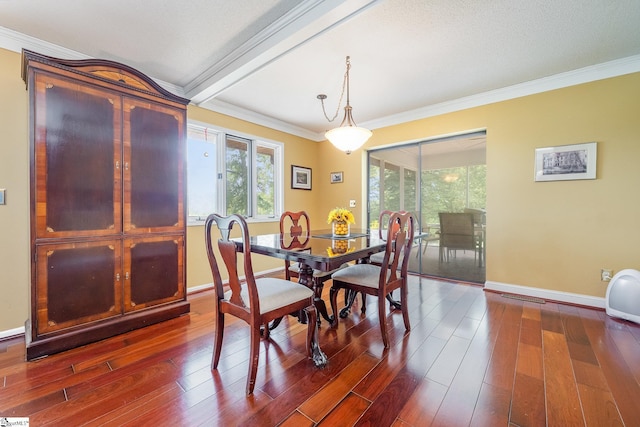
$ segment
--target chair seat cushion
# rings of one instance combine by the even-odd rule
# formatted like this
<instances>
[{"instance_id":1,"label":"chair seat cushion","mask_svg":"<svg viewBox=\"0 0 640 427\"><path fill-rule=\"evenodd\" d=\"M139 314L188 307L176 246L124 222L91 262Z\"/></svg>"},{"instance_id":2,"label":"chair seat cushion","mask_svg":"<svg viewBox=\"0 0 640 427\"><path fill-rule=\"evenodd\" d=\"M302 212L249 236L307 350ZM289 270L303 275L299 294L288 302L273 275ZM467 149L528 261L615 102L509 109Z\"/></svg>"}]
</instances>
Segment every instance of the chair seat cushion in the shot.
<instances>
[{"instance_id":1,"label":"chair seat cushion","mask_svg":"<svg viewBox=\"0 0 640 427\"><path fill-rule=\"evenodd\" d=\"M377 264L382 265L385 253L384 251L382 252L378 252L370 256L370 262L374 264ZM401 254L398 263L398 270L402 269L401 268L404 256L405 255Z\"/></svg>"},{"instance_id":2,"label":"chair seat cushion","mask_svg":"<svg viewBox=\"0 0 640 427\"><path fill-rule=\"evenodd\" d=\"M342 265L337 269L329 271L323 271L315 269L313 269L313 277L325 277L331 275L335 272L339 270L348 266L350 264L346 263ZM300 272L299 263L292 263L290 267L289 266L289 271L299 274Z\"/></svg>"},{"instance_id":3,"label":"chair seat cushion","mask_svg":"<svg viewBox=\"0 0 640 427\"><path fill-rule=\"evenodd\" d=\"M298 283L282 279L274 278L259 278L255 280L260 302L260 315L288 305L304 299L309 299L313 297L314 293L311 289ZM241 295L246 305L250 306L249 296L246 284L243 284ZM225 293L225 299L231 298L231 290Z\"/></svg>"},{"instance_id":4,"label":"chair seat cushion","mask_svg":"<svg viewBox=\"0 0 640 427\"><path fill-rule=\"evenodd\" d=\"M356 265L349 266L334 273L332 277L335 283L336 280L343 282L374 288L379 288L379 282L381 267L376 265L368 264L354 264ZM387 271L387 280L391 272Z\"/></svg>"}]
</instances>

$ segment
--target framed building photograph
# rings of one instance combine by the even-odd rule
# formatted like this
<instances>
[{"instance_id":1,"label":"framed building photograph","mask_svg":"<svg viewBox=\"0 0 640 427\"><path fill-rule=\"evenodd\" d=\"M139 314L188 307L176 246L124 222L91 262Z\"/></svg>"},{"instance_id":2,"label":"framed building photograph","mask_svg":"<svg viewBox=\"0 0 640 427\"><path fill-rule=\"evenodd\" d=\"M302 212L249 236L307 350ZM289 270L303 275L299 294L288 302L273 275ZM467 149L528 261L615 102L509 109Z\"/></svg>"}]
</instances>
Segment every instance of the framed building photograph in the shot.
<instances>
[{"instance_id":1,"label":"framed building photograph","mask_svg":"<svg viewBox=\"0 0 640 427\"><path fill-rule=\"evenodd\" d=\"M535 149L535 181L579 180L596 178L596 166L597 146L596 142L542 148Z\"/></svg>"},{"instance_id":2,"label":"framed building photograph","mask_svg":"<svg viewBox=\"0 0 640 427\"><path fill-rule=\"evenodd\" d=\"M339 172L331 172L330 175L330 181L332 184L337 183L342 183L343 181L343 172L341 171Z\"/></svg>"},{"instance_id":3,"label":"framed building photograph","mask_svg":"<svg viewBox=\"0 0 640 427\"><path fill-rule=\"evenodd\" d=\"M302 167L300 166L292 165L291 176L291 189L298 189L311 190L312 186L312 172L311 168Z\"/></svg>"}]
</instances>

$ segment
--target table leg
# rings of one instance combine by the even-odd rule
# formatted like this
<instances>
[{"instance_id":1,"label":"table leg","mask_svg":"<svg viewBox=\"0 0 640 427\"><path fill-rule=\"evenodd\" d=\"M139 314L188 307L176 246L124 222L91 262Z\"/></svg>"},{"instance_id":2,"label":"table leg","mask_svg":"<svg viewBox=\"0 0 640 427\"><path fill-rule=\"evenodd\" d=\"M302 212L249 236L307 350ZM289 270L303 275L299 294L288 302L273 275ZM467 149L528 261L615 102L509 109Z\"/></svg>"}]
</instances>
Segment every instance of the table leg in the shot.
<instances>
[{"instance_id":1,"label":"table leg","mask_svg":"<svg viewBox=\"0 0 640 427\"><path fill-rule=\"evenodd\" d=\"M328 313L326 306L326 304L322 298L323 284L313 280L313 269L309 266L301 262L299 265L299 277L298 282L310 288L314 291L314 304L321 316L326 320L331 323L333 319ZM318 323L320 323L321 319L318 315Z\"/></svg>"},{"instance_id":2,"label":"table leg","mask_svg":"<svg viewBox=\"0 0 640 427\"><path fill-rule=\"evenodd\" d=\"M340 318L344 318L348 317L349 313L357 295L357 292L350 290L345 290L346 294L345 293L346 301L345 306L341 311L340 309L339 316ZM364 302L363 303L362 312L364 313L365 309Z\"/></svg>"},{"instance_id":3,"label":"table leg","mask_svg":"<svg viewBox=\"0 0 640 427\"><path fill-rule=\"evenodd\" d=\"M325 353L321 349L319 344L318 335L318 328L308 328L308 335L307 337L312 359L316 367L324 367L328 363L328 359ZM314 305L303 310L312 322L316 320L317 312Z\"/></svg>"}]
</instances>

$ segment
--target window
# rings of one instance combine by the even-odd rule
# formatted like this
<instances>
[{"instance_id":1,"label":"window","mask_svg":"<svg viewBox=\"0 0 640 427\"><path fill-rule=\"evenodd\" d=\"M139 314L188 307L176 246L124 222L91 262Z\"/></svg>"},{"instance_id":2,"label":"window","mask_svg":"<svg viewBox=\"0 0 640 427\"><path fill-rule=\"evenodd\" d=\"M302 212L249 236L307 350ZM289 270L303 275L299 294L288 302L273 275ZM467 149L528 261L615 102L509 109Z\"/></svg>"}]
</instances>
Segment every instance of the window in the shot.
<instances>
[{"instance_id":1,"label":"window","mask_svg":"<svg viewBox=\"0 0 640 427\"><path fill-rule=\"evenodd\" d=\"M189 123L187 143L187 184L188 216L190 222L204 221L207 215L214 212L225 215L237 213L250 219L263 220L278 218L283 209L282 197L283 191L283 144L256 139L246 136L232 135L224 131L196 125Z\"/></svg>"}]
</instances>

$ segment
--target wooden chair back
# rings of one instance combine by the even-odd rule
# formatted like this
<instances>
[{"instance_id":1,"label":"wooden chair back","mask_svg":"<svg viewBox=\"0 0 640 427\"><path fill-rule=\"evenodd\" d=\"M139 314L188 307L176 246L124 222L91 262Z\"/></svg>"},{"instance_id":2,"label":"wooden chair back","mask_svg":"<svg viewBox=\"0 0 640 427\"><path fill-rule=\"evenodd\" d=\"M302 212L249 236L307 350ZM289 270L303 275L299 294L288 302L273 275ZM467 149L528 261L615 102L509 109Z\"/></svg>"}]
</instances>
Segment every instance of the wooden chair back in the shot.
<instances>
[{"instance_id":1,"label":"wooden chair back","mask_svg":"<svg viewBox=\"0 0 640 427\"><path fill-rule=\"evenodd\" d=\"M280 218L280 234L288 233L292 236L301 237L304 235L308 236L310 229L310 220L308 214L304 211L293 212L291 211L285 211Z\"/></svg>"},{"instance_id":2,"label":"wooden chair back","mask_svg":"<svg viewBox=\"0 0 640 427\"><path fill-rule=\"evenodd\" d=\"M281 239L281 246L286 249L304 248L308 242L310 237L310 220L308 214L304 211L293 212L291 211L285 211L281 216L279 222ZM298 277L298 274L290 270L291 264L290 260L285 260L285 279L290 281L292 277Z\"/></svg>"},{"instance_id":3,"label":"wooden chair back","mask_svg":"<svg viewBox=\"0 0 640 427\"><path fill-rule=\"evenodd\" d=\"M259 317L260 307L252 265L249 238L248 226L244 218L239 215L232 215L225 217L215 214L210 214L205 222L205 241L207 254L213 277L215 290L219 303L228 306L223 311L228 312L248 322L252 316L256 321ZM214 249L214 245L212 241L212 227L215 223L220 233L220 237L217 242L217 248L227 271L229 286L231 293L231 297L225 300L223 283L221 277L219 264ZM242 289L240 278L242 274L239 270L238 254L242 254L242 264L249 297L249 301L244 301L241 295ZM242 244L241 250L231 238L231 232L236 224L238 227Z\"/></svg>"},{"instance_id":4,"label":"wooden chair back","mask_svg":"<svg viewBox=\"0 0 640 427\"><path fill-rule=\"evenodd\" d=\"M409 212L402 211L390 213L386 229L388 235L384 236L387 243L381 265L380 280L380 286L388 287L392 290L397 288L393 283L407 276L409 256L412 248L415 229L415 217ZM385 270L387 268L391 270L390 276L387 278Z\"/></svg>"}]
</instances>

